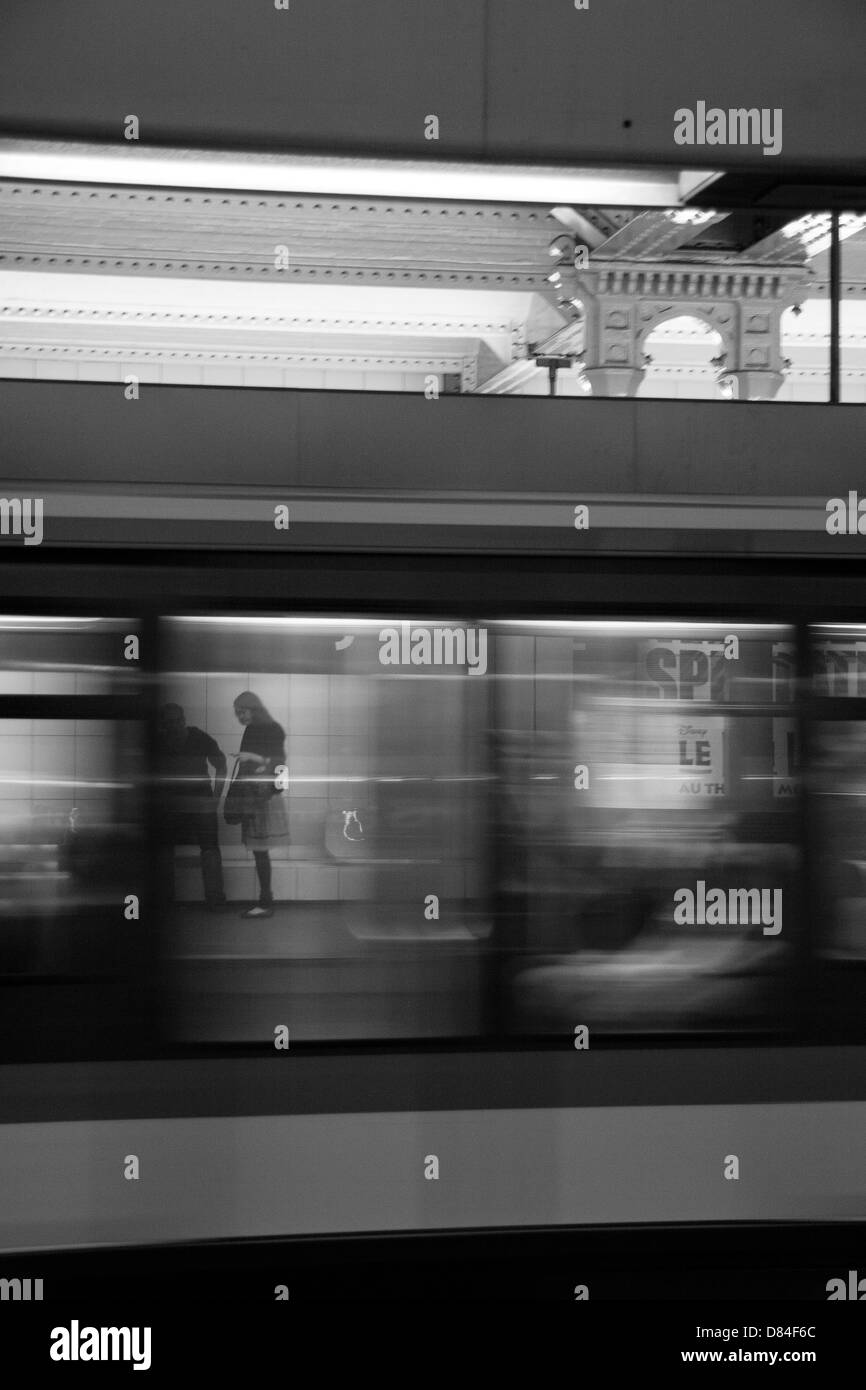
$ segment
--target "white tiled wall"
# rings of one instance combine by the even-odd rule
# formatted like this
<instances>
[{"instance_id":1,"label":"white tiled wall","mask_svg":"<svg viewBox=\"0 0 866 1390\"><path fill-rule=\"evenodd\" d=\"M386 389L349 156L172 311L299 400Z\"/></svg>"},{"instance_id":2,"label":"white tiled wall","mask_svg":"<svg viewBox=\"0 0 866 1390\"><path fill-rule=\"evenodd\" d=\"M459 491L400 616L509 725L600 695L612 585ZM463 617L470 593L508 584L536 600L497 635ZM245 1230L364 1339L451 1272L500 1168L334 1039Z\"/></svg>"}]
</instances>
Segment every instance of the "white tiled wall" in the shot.
<instances>
[{"instance_id":1,"label":"white tiled wall","mask_svg":"<svg viewBox=\"0 0 866 1390\"><path fill-rule=\"evenodd\" d=\"M442 777L464 772L468 732L458 682L397 688L362 677L302 674L224 672L170 677L164 686L164 699L183 705L188 726L200 727L213 737L229 761L239 749L243 730L233 714L233 702L243 690L253 690L285 730L289 786L284 795L290 830L290 846L271 851L274 893L279 900L421 900L429 892L452 898L478 892L480 869L458 817L447 814L462 793L454 785L400 801L399 823L411 829L418 820L417 851L423 863L407 862L412 853L401 850L393 860L370 862L337 860L328 853L325 842L327 815L356 807L360 816L379 807L374 777L401 776L411 779L430 774ZM256 889L250 857L241 842L240 828L227 826L220 814L219 823L227 895L232 899L253 898ZM200 900L202 889L197 848L179 850L176 880L180 900ZM418 810L426 795L429 805Z\"/></svg>"},{"instance_id":2,"label":"white tiled wall","mask_svg":"<svg viewBox=\"0 0 866 1390\"><path fill-rule=\"evenodd\" d=\"M165 686L165 699L183 705L188 726L199 726L214 738L232 766L232 755L239 751L244 729L234 715L233 702L242 691L253 690L285 731L290 785L284 796L289 819L290 848L283 858L330 861L325 849L325 826L328 811L368 805L368 788L365 782L351 782L347 779L370 774L370 713L367 689L363 680L311 674L220 673L170 677ZM237 827L228 827L220 816L220 836L226 860L246 858Z\"/></svg>"}]
</instances>

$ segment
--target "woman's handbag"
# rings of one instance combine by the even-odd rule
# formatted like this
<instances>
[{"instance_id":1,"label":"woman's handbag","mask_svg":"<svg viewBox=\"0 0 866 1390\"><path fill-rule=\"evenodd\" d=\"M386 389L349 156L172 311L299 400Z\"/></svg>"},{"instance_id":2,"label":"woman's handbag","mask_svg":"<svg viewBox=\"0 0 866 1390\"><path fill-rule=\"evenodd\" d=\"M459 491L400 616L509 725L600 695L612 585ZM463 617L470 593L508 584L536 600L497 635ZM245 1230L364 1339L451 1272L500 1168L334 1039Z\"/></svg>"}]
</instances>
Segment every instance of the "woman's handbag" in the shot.
<instances>
[{"instance_id":1,"label":"woman's handbag","mask_svg":"<svg viewBox=\"0 0 866 1390\"><path fill-rule=\"evenodd\" d=\"M272 777L257 776L249 778L239 775L240 759L236 758L231 780L224 800L223 815L227 825L241 825L244 842L251 840L262 842L288 840L288 820L284 804L274 798L275 788Z\"/></svg>"}]
</instances>

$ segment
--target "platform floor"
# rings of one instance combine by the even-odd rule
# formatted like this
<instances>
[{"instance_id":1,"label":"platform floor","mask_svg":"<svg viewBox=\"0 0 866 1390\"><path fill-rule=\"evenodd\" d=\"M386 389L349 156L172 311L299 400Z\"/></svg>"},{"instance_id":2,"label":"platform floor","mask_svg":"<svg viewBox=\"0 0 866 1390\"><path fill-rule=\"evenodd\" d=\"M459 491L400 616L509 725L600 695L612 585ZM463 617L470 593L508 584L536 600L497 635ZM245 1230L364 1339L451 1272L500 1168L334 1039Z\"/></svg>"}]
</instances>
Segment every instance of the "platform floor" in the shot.
<instances>
[{"instance_id":1,"label":"platform floor","mask_svg":"<svg viewBox=\"0 0 866 1390\"><path fill-rule=\"evenodd\" d=\"M483 940L489 926L481 914L468 913L464 904L441 904L439 921L426 921L420 906L411 910L405 904L345 903L277 903L271 919L243 919L244 903L213 915L200 904L178 905L171 918L169 1031L177 1040L201 1042L261 1042L273 1039L275 1026L286 1024L294 1041L461 1036L480 1028Z\"/></svg>"}]
</instances>

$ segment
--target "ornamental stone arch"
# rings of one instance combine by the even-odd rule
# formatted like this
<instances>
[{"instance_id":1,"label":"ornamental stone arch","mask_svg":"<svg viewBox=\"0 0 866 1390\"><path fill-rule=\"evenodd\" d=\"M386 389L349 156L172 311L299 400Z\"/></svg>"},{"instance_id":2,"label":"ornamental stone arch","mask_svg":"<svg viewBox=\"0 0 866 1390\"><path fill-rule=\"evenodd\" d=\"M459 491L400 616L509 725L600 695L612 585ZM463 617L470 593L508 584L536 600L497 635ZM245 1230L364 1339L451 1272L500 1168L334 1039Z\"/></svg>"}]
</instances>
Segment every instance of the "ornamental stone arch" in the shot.
<instances>
[{"instance_id":1,"label":"ornamental stone arch","mask_svg":"<svg viewBox=\"0 0 866 1390\"><path fill-rule=\"evenodd\" d=\"M697 319L720 337L722 350L727 360L733 360L736 338L736 306L728 303L692 303L660 306L649 301L639 307L638 348L643 356L647 340L656 329L666 322L682 318Z\"/></svg>"},{"instance_id":2,"label":"ornamental stone arch","mask_svg":"<svg viewBox=\"0 0 866 1390\"><path fill-rule=\"evenodd\" d=\"M712 399L727 396L731 393L721 385L731 354L733 339L730 316L723 309L717 322L715 316L696 306L667 308L660 312L642 311L638 342L641 363L646 372L640 394L684 394Z\"/></svg>"},{"instance_id":3,"label":"ornamental stone arch","mask_svg":"<svg viewBox=\"0 0 866 1390\"><path fill-rule=\"evenodd\" d=\"M649 265L645 263L597 262L590 269L573 272L568 296L580 299L586 311L585 328L584 373L595 395L634 397L645 375L644 342L653 329L670 317L698 317L721 336L724 358L718 379L735 399L772 399L782 384L785 364L780 347L781 313L801 296L810 272L803 267L673 264Z\"/></svg>"}]
</instances>

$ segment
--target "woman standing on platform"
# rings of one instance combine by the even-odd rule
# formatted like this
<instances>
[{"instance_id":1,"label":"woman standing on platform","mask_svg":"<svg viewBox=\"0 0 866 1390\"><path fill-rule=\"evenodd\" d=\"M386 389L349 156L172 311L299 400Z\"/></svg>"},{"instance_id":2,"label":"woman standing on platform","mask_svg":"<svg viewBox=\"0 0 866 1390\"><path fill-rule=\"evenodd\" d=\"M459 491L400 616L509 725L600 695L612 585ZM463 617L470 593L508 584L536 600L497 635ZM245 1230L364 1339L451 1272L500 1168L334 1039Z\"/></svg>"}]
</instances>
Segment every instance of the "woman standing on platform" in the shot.
<instances>
[{"instance_id":1,"label":"woman standing on platform","mask_svg":"<svg viewBox=\"0 0 866 1390\"><path fill-rule=\"evenodd\" d=\"M243 913L244 918L267 918L273 915L270 848L288 842L287 816L280 789L276 785L277 769L285 763L285 731L271 716L257 695L245 690L234 700L234 711L244 730L238 757L237 781L242 781L249 790L248 808L241 821L243 844L253 852L259 888L259 903Z\"/></svg>"}]
</instances>

